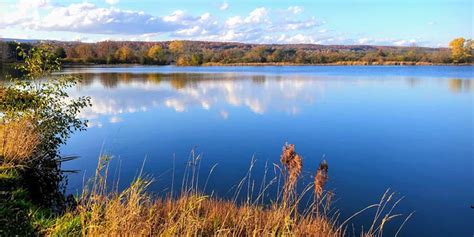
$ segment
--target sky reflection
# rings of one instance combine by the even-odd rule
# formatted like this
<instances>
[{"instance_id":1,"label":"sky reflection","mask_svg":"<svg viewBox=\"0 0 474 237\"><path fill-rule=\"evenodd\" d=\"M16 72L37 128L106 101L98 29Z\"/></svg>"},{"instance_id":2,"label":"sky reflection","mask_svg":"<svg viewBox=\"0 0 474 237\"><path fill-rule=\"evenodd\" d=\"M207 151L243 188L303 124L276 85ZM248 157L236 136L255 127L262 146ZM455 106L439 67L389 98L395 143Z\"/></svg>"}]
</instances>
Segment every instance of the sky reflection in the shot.
<instances>
[{"instance_id":1,"label":"sky reflection","mask_svg":"<svg viewBox=\"0 0 474 237\"><path fill-rule=\"evenodd\" d=\"M326 85L324 81L305 78L287 78L283 80L279 77L259 76L243 77L230 74L217 75L209 74L143 74L121 73L106 73L100 74L84 73L80 74L84 81L75 89L71 92L71 96L87 95L91 96L92 107L86 109L81 113L81 117L90 120L90 125L102 126L96 120L102 116L108 116L110 124L124 121L119 117L123 114L141 112L160 107L165 107L180 113L186 112L191 108L197 108L214 113L225 119L232 115L227 107L243 107L256 114L263 114L270 110L292 115L298 114L301 110L302 105L314 104L318 96L322 96Z\"/></svg>"}]
</instances>

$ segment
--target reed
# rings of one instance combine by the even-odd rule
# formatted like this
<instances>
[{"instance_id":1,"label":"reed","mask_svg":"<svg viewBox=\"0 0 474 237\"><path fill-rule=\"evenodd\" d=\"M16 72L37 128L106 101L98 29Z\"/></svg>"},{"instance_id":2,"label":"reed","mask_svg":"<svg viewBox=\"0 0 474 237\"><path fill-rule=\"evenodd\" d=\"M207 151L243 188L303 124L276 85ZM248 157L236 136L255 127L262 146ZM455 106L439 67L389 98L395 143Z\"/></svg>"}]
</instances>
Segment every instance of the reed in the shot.
<instances>
[{"instance_id":1,"label":"reed","mask_svg":"<svg viewBox=\"0 0 474 237\"><path fill-rule=\"evenodd\" d=\"M285 207L295 205L297 205L296 200L297 200L296 196L296 186L298 179L301 174L302 168L302 160L300 155L295 152L295 145L286 143L283 147L281 156L280 160L284 167L283 172L284 179L283 194L283 203Z\"/></svg>"},{"instance_id":2,"label":"reed","mask_svg":"<svg viewBox=\"0 0 474 237\"><path fill-rule=\"evenodd\" d=\"M328 179L328 165L326 160L324 160L319 164L318 169L316 175L314 179L314 192L317 196L318 200L320 198L323 192L324 187Z\"/></svg>"},{"instance_id":3,"label":"reed","mask_svg":"<svg viewBox=\"0 0 474 237\"><path fill-rule=\"evenodd\" d=\"M320 205L319 201L314 201L303 209L298 209L298 204L306 192L315 190L314 199L326 200L326 207L330 204L333 193L324 191L328 168L327 162L323 161L319 166L315 181L297 194L295 187L302 170L302 158L295 153L294 145L285 144L282 154L281 160L285 168L285 191L294 193L292 205L277 197L266 205L259 204L259 200L269 185L276 184L275 179L267 183L262 183L259 195L254 201L238 202L237 198L223 199L199 191L198 178L201 157L193 152L183 177L181 191L178 195L155 196L146 190L154 179L141 174L124 191L118 191L115 185L107 184L110 156L100 158L96 174L85 186L76 208L67 213L48 229L47 235L116 236L227 236L348 236L346 229L350 220L356 217L359 213L340 223L337 212L314 212L314 205ZM360 213L369 209L378 208L370 229L361 232L360 236L379 236L387 222L399 215L390 215L398 201L391 208L387 208L389 202L393 201L393 194L388 198L386 193L380 203L364 208ZM250 184L251 168L236 188L239 193L246 180ZM281 193L282 197L289 193Z\"/></svg>"}]
</instances>

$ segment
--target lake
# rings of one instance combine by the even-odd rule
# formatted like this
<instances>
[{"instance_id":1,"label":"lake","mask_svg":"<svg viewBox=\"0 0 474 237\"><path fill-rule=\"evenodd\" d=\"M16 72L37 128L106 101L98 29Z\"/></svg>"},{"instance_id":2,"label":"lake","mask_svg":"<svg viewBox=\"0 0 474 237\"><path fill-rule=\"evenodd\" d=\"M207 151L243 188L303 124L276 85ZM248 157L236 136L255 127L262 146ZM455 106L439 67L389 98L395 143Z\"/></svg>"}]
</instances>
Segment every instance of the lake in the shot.
<instances>
[{"instance_id":1,"label":"lake","mask_svg":"<svg viewBox=\"0 0 474 237\"><path fill-rule=\"evenodd\" d=\"M144 173L154 176L155 182L149 189L159 194L169 191L173 174L179 179L192 150L203 156L200 169L205 178L216 163L205 192L225 197L248 171L252 158L256 160L251 175L258 182L263 178L266 163L273 174L273 163L278 164L282 147L287 142L295 144L296 150L303 158L304 182L309 182L320 161L326 159L329 165L329 182L327 188L337 193L334 207L342 211L341 221L370 204L377 203L384 192L389 188L403 198L396 211L405 215L417 211L404 227L401 236L472 236L474 232L474 157L474 137L473 112L474 86L473 67L437 66L418 67L361 66L240 67L153 67L107 67L69 68L64 72L82 75L83 81L69 92L74 96L86 95L91 97L93 106L82 112L81 117L90 121L87 132L76 133L62 149L63 155L76 155L81 158L63 164L64 168L80 171L69 176L68 193L80 193L84 179L94 173L100 153L112 155L111 174L123 188L143 169ZM357 228L370 225L369 214L358 216L353 223ZM388 231L397 229L404 217L389 224Z\"/></svg>"}]
</instances>

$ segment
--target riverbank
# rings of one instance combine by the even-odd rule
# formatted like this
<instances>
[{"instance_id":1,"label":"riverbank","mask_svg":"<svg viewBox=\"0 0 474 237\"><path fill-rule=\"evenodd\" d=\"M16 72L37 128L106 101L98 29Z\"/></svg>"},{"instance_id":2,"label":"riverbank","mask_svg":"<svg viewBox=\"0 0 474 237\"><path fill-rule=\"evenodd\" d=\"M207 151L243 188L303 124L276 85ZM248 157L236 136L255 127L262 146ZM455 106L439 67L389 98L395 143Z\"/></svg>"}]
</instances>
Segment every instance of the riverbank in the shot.
<instances>
[{"instance_id":1,"label":"riverbank","mask_svg":"<svg viewBox=\"0 0 474 237\"><path fill-rule=\"evenodd\" d=\"M474 64L470 63L455 64L453 63L443 64L439 63L419 62L370 62L354 61L352 62L339 62L335 63L315 64L308 64L286 63L279 62L255 63L207 63L200 65L195 66L207 67L220 66L226 67L251 66L473 66ZM188 66L183 66L172 64L163 65L143 64L106 64L84 63L64 63L63 67L67 68L84 67L116 67L139 66L169 66L190 67Z\"/></svg>"},{"instance_id":2,"label":"riverbank","mask_svg":"<svg viewBox=\"0 0 474 237\"><path fill-rule=\"evenodd\" d=\"M265 63L231 63L227 64L217 63L206 63L201 66L469 66L474 64L451 64L453 63L447 64L436 63L424 62L400 62L396 61L386 62L375 62L353 61L344 61L340 62L333 63L315 64L307 64L285 63L271 63L273 62Z\"/></svg>"}]
</instances>

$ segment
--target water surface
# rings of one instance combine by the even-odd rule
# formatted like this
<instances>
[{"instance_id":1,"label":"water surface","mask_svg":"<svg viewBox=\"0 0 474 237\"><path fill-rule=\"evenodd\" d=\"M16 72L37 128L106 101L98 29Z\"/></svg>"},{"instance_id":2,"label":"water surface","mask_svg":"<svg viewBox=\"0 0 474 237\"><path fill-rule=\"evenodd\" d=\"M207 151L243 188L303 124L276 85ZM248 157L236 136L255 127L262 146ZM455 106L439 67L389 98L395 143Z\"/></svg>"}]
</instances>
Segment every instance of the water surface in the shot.
<instances>
[{"instance_id":1,"label":"water surface","mask_svg":"<svg viewBox=\"0 0 474 237\"><path fill-rule=\"evenodd\" d=\"M135 177L145 161L144 172L153 175L157 180L151 188L156 192L166 192L170 187L171 168L175 162L175 175L180 175L192 149L203 155L201 170L207 173L212 165L217 164L206 190L225 197L247 172L252 156L257 160L253 175L257 180L262 178L265 164L278 163L282 145L286 142L294 143L304 160L304 174L309 180L322 159L327 159L330 169L330 179L328 187L336 193L337 201L334 205L343 212L341 219L377 201L388 187L405 198L397 211L406 214L417 211L401 232L405 236L472 236L474 232L474 195L474 149L473 102L474 94L473 67L386 67L343 66L267 67L166 67L69 68L66 72L80 74L85 80L70 92L73 96L91 95L93 106L80 115L90 121L88 131L75 134L61 152L70 155L79 155L80 159L65 163L65 168L81 170L78 174L70 176L68 191L73 192L80 190L84 179L94 172L100 152L113 155L116 162L113 171L115 177L120 177L120 184L124 185ZM365 215L353 221L356 226L369 225ZM388 229L393 231L401 223L396 221Z\"/></svg>"}]
</instances>

